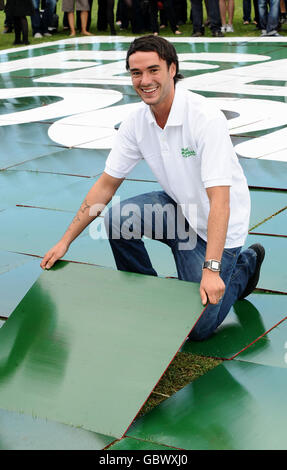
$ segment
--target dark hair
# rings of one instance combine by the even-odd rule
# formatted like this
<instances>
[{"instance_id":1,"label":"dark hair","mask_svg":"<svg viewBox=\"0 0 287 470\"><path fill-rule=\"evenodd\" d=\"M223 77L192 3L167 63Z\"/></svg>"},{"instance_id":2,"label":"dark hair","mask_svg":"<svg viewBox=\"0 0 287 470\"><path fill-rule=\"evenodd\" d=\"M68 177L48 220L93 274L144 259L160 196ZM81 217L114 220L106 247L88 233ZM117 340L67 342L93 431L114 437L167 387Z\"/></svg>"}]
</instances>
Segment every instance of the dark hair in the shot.
<instances>
[{"instance_id":1,"label":"dark hair","mask_svg":"<svg viewBox=\"0 0 287 470\"><path fill-rule=\"evenodd\" d=\"M175 49L173 45L168 41L160 36L149 35L147 36L143 36L136 39L132 42L128 50L126 58L126 69L129 70L129 57L133 54L138 51L149 52L156 52L161 59L166 61L169 70L170 65L173 63L176 65L176 73L174 77L174 84L176 84L178 80L184 78L183 75L179 74L179 70L178 57Z\"/></svg>"}]
</instances>

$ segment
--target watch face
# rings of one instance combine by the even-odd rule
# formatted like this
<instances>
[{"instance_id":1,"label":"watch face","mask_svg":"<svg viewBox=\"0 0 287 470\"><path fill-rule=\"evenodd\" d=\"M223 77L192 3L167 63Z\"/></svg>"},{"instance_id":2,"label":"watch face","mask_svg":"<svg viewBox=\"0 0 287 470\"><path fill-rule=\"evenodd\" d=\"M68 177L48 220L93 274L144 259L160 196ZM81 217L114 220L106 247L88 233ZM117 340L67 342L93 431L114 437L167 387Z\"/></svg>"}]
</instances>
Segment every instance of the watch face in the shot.
<instances>
[{"instance_id":1,"label":"watch face","mask_svg":"<svg viewBox=\"0 0 287 470\"><path fill-rule=\"evenodd\" d=\"M216 270L220 268L219 263L218 261L212 260L211 263L211 267L212 269L216 269Z\"/></svg>"}]
</instances>

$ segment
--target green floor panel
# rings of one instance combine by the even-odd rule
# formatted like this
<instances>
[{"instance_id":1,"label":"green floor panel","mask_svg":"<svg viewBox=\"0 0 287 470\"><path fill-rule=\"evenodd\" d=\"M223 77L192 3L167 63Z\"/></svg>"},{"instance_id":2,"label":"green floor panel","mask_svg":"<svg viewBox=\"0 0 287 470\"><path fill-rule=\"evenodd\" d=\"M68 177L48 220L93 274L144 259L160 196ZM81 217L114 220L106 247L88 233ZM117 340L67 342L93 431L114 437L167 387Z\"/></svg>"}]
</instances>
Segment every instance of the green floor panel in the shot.
<instances>
[{"instance_id":1,"label":"green floor panel","mask_svg":"<svg viewBox=\"0 0 287 470\"><path fill-rule=\"evenodd\" d=\"M273 327L287 315L287 296L278 294L251 294L248 298L242 301L237 301L223 322L217 329L215 333L207 340L200 342L187 341L181 351L200 355L229 359L231 358L266 333L269 329ZM259 350L260 346L257 342L254 347L256 351L257 345Z\"/></svg>"},{"instance_id":2,"label":"green floor panel","mask_svg":"<svg viewBox=\"0 0 287 470\"><path fill-rule=\"evenodd\" d=\"M60 194L55 192L37 196L36 198L23 200L22 203L26 205L58 210L77 212L86 195L98 178L75 178L75 183L66 187L61 190ZM158 183L141 181L132 181L128 180L123 182L116 193L115 203L147 192L158 191L162 191L161 187ZM110 207L112 203L109 203L108 207ZM73 177L65 177L70 179Z\"/></svg>"},{"instance_id":3,"label":"green floor panel","mask_svg":"<svg viewBox=\"0 0 287 470\"><path fill-rule=\"evenodd\" d=\"M108 451L114 451L112 450L121 451L127 451L131 450L142 451L151 450L153 451L160 450L163 452L170 450L174 451L175 449L171 447L165 446L151 442L130 438L124 438L112 445L108 448Z\"/></svg>"},{"instance_id":4,"label":"green floor panel","mask_svg":"<svg viewBox=\"0 0 287 470\"><path fill-rule=\"evenodd\" d=\"M13 167L18 168L18 164L22 164L23 162L32 160L45 155L54 154L60 151L62 149L59 147L50 145L45 145L39 144L36 140L34 144L17 141L13 137L9 145L6 141L5 146L1 142L0 159L0 170L2 170ZM1 127L0 129L0 140L1 138Z\"/></svg>"},{"instance_id":5,"label":"green floor panel","mask_svg":"<svg viewBox=\"0 0 287 470\"><path fill-rule=\"evenodd\" d=\"M31 208L17 207L12 209L8 209L0 213L0 223L1 227L0 236L0 249L38 256L43 256L62 236L73 219L73 214L69 212L64 212ZM65 260L95 264L107 267L116 268L114 258L107 238L91 238L88 227L72 244L69 249L64 258ZM176 269L172 253L169 247L157 241L145 239L145 244L155 269L160 276L176 276ZM101 233L105 233L103 218L97 220L101 223Z\"/></svg>"},{"instance_id":6,"label":"green floor panel","mask_svg":"<svg viewBox=\"0 0 287 470\"><path fill-rule=\"evenodd\" d=\"M220 365L181 390L138 420L127 432L127 436L151 441L188 450L261 450L286 449L287 445L286 422L287 417L286 400L287 375L285 369L235 361L231 361Z\"/></svg>"},{"instance_id":7,"label":"green floor panel","mask_svg":"<svg viewBox=\"0 0 287 470\"><path fill-rule=\"evenodd\" d=\"M29 256L0 250L0 274L2 274L7 272L15 268L31 261L31 257Z\"/></svg>"},{"instance_id":8,"label":"green floor panel","mask_svg":"<svg viewBox=\"0 0 287 470\"><path fill-rule=\"evenodd\" d=\"M278 191L258 190L250 189L251 203L251 213L249 226L251 230L255 226L259 223L263 221L285 207L287 204L287 192L283 191ZM287 231L287 223L286 225L286 233Z\"/></svg>"},{"instance_id":9,"label":"green floor panel","mask_svg":"<svg viewBox=\"0 0 287 470\"><path fill-rule=\"evenodd\" d=\"M283 162L268 160L260 159L244 158L240 157L239 161L244 171L249 186L259 187L263 188L278 189L287 190L287 182L286 178L287 170L287 162Z\"/></svg>"},{"instance_id":10,"label":"green floor panel","mask_svg":"<svg viewBox=\"0 0 287 470\"><path fill-rule=\"evenodd\" d=\"M0 410L0 450L101 450L112 442L113 438L59 423L42 419L10 411Z\"/></svg>"},{"instance_id":11,"label":"green floor panel","mask_svg":"<svg viewBox=\"0 0 287 470\"><path fill-rule=\"evenodd\" d=\"M12 150L13 155L13 146L14 142L30 144L34 145L35 144L47 146L51 147L51 150L59 148L64 148L49 138L48 133L49 128L51 125L51 123L46 121L40 121L42 122L37 122L18 124L1 127L1 147L7 150L7 144ZM3 147L2 146L3 141Z\"/></svg>"},{"instance_id":12,"label":"green floor panel","mask_svg":"<svg viewBox=\"0 0 287 470\"><path fill-rule=\"evenodd\" d=\"M255 228L253 231L259 234L267 234L276 235L284 237L287 237L287 209L285 209L285 210L281 212L262 224Z\"/></svg>"},{"instance_id":13,"label":"green floor panel","mask_svg":"<svg viewBox=\"0 0 287 470\"><path fill-rule=\"evenodd\" d=\"M73 219L73 214L65 212L52 211L46 210L20 207L16 207L0 212L0 224L1 228L0 235L0 250L12 251L32 255L42 255L61 238L64 232ZM81 237L86 235L88 231L84 231L77 240L75 244L81 240Z\"/></svg>"},{"instance_id":14,"label":"green floor panel","mask_svg":"<svg viewBox=\"0 0 287 470\"><path fill-rule=\"evenodd\" d=\"M0 174L0 209L4 209L15 206L17 204L24 204L31 199L36 202L33 204L37 206L37 200L49 195L50 193L51 197L56 194L59 200L63 191L72 185L82 182L82 178L62 175L38 173L13 171L2 171Z\"/></svg>"},{"instance_id":15,"label":"green floor panel","mask_svg":"<svg viewBox=\"0 0 287 470\"><path fill-rule=\"evenodd\" d=\"M65 149L59 148L56 154L52 154L44 157L26 162L11 169L20 170L28 170L44 172L49 172L85 176L94 176L98 175L104 171L106 159L110 151L97 149L96 150L80 149ZM152 172L144 160L143 160L136 165L136 167L128 174L128 179L144 180L151 181L156 181L156 179Z\"/></svg>"},{"instance_id":16,"label":"green floor panel","mask_svg":"<svg viewBox=\"0 0 287 470\"><path fill-rule=\"evenodd\" d=\"M241 361L277 367L287 368L287 318L256 343L252 345L235 357L234 359Z\"/></svg>"},{"instance_id":17,"label":"green floor panel","mask_svg":"<svg viewBox=\"0 0 287 470\"><path fill-rule=\"evenodd\" d=\"M59 148L57 152L37 159L26 162L16 167L12 167L13 170L28 170L40 172L49 172L63 174L67 174L79 176L95 176L99 174L104 170L106 158L107 158L108 152L104 150L71 149Z\"/></svg>"},{"instance_id":18,"label":"green floor panel","mask_svg":"<svg viewBox=\"0 0 287 470\"><path fill-rule=\"evenodd\" d=\"M253 244L258 243L262 244L264 247L266 252L264 261L261 269L259 282L257 286L258 288L287 293L287 272L286 268L287 262L287 242L286 238L258 235L252 235L252 232L246 239L245 248Z\"/></svg>"},{"instance_id":19,"label":"green floor panel","mask_svg":"<svg viewBox=\"0 0 287 470\"><path fill-rule=\"evenodd\" d=\"M42 271L40 267L40 259L34 259L29 256L29 261L0 275L0 316L9 316L14 310L31 287L40 275Z\"/></svg>"},{"instance_id":20,"label":"green floor panel","mask_svg":"<svg viewBox=\"0 0 287 470\"><path fill-rule=\"evenodd\" d=\"M43 273L0 330L1 383L0 400L1 408L72 425L120 439L176 353L182 342L201 314L202 308L197 284L183 282L115 271L107 269L62 262L54 269Z\"/></svg>"},{"instance_id":21,"label":"green floor panel","mask_svg":"<svg viewBox=\"0 0 287 470\"><path fill-rule=\"evenodd\" d=\"M60 194L56 191L38 195L30 199L22 199L21 204L57 210L73 211L77 211L86 194L97 179L89 179L83 178L75 180L74 184L63 184L63 189ZM284 207L287 203L287 193L274 191L250 190L251 200L251 207L250 228L251 228ZM159 184L155 182L135 181L124 181L115 194L123 200L147 192L163 190Z\"/></svg>"}]
</instances>

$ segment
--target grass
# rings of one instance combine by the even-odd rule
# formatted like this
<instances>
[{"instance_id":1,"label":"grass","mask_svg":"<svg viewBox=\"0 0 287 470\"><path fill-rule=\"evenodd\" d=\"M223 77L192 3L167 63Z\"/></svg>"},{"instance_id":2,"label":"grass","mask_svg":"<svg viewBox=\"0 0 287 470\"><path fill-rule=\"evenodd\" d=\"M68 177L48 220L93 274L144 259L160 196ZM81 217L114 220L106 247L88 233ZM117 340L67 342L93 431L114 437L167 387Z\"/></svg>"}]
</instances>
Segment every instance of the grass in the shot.
<instances>
[{"instance_id":1,"label":"grass","mask_svg":"<svg viewBox=\"0 0 287 470\"><path fill-rule=\"evenodd\" d=\"M242 19L243 15L242 6L242 2L240 5L236 4L233 22L234 28L234 33L226 33L225 37L236 37L240 36L251 37L259 37L261 33L255 26L254 24L244 25ZM67 39L69 36L69 32L63 30L62 23L63 14L61 11L61 2L58 2L57 7L57 12L59 16L59 30L51 38L33 39L31 32L31 25L30 20L28 20L29 26L29 39L32 45L46 42L55 41L62 39ZM14 37L14 33L0 34L0 50L18 46L13 46ZM94 0L92 11L92 22L90 32L95 35L105 35L109 36L109 31L105 32L98 32L96 27L97 11L97 2ZM192 25L189 20L186 25L180 26L180 29L183 37L190 37L192 33ZM131 29L124 31L120 31L119 26L116 26L117 34L124 36L128 36L133 35ZM160 30L162 35L167 37L170 36L175 37L168 26L167 28ZM2 32L4 28L4 13L0 11L0 31ZM283 25L280 34L283 36L287 36L287 25ZM211 37L210 29L206 27L205 30L205 37ZM190 2L188 2L188 19L190 14ZM203 16L206 18L206 11Z\"/></svg>"},{"instance_id":2,"label":"grass","mask_svg":"<svg viewBox=\"0 0 287 470\"><path fill-rule=\"evenodd\" d=\"M160 403L168 398L186 385L195 380L220 364L222 361L217 359L199 356L194 354L179 352L174 359L147 401L138 416L139 417L145 414Z\"/></svg>"}]
</instances>

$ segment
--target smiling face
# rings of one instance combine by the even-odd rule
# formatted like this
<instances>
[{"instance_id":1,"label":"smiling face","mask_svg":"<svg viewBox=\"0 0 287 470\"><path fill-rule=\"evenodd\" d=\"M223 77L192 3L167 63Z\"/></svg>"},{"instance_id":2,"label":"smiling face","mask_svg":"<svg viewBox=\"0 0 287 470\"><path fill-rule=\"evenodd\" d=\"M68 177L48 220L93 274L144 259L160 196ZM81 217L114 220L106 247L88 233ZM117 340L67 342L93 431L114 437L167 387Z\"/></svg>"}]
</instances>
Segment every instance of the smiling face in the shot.
<instances>
[{"instance_id":1,"label":"smiling face","mask_svg":"<svg viewBox=\"0 0 287 470\"><path fill-rule=\"evenodd\" d=\"M129 56L129 67L134 89L144 102L152 107L155 111L159 108L170 108L174 97L174 81L173 79L176 73L176 66L173 62L168 69L166 61L160 58L156 52L148 52L138 51Z\"/></svg>"}]
</instances>

